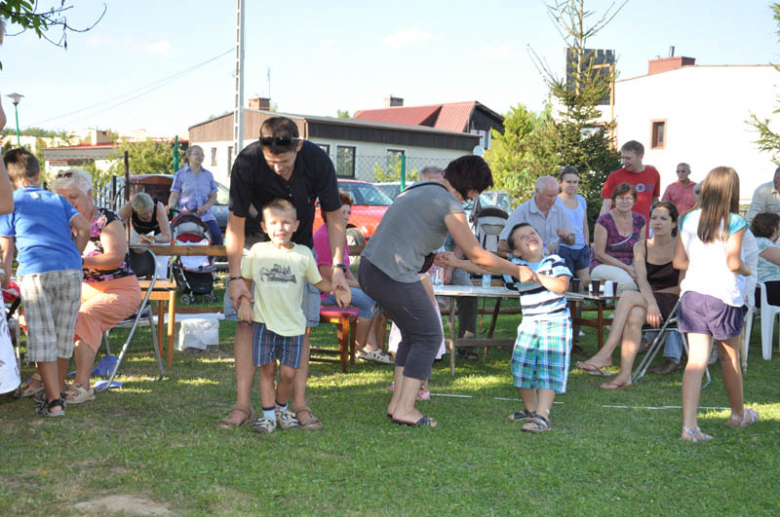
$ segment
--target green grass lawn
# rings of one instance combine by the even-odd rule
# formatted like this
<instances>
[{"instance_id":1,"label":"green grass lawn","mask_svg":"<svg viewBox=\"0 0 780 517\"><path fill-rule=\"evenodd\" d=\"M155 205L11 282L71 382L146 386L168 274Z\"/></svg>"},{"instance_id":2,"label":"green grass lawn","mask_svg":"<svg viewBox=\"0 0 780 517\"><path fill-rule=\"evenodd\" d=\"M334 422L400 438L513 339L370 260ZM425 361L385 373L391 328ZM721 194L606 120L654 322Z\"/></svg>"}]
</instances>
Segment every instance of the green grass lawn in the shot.
<instances>
[{"instance_id":1,"label":"green grass lawn","mask_svg":"<svg viewBox=\"0 0 780 517\"><path fill-rule=\"evenodd\" d=\"M189 356L178 352L162 383L154 381L155 365L148 331L141 332L123 366L124 388L99 395L94 402L68 408L64 419L46 419L32 413L33 401L4 398L0 403L0 506L4 515L57 515L86 513L74 504L116 494L132 495L185 514L523 514L779 514L780 454L777 351L772 361L763 361L756 328L745 385L745 401L760 411L760 423L740 431L724 427L729 410L700 410L700 426L716 440L702 444L680 443L681 409L647 409L680 405L682 373L659 378L650 374L630 389L610 393L598 388L603 379L572 370L567 393L558 397L552 415L553 431L540 436L524 433L506 415L521 407L509 373L510 351L492 348L487 361L459 362L455 378L449 374L448 356L434 365L431 401L419 405L439 422L438 429L412 429L391 424L385 416L392 367L360 363L344 375L336 365L312 363L308 394L312 408L325 424L323 432L279 431L271 436L259 436L246 427L231 431L216 430L215 424L226 415L234 399L234 364L232 358L234 324L222 322L220 352ZM702 392L701 407L728 407L718 366L713 367L713 383ZM502 316L496 335L513 337L519 316ZM316 328L312 342L336 344L333 326ZM595 352L595 334L590 328L583 346ZM23 373L28 378L33 368L26 366Z\"/></svg>"}]
</instances>

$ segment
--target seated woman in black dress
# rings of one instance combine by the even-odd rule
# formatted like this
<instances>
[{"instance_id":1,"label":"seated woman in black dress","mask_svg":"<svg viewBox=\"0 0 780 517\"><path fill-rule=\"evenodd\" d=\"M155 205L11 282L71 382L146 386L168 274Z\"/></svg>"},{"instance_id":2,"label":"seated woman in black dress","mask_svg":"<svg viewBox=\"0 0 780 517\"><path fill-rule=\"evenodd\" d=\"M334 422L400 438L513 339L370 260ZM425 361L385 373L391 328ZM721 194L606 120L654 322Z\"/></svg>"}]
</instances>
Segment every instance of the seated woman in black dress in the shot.
<instances>
[{"instance_id":1,"label":"seated woman in black dress","mask_svg":"<svg viewBox=\"0 0 780 517\"><path fill-rule=\"evenodd\" d=\"M130 243L134 244L140 242L148 244L149 240L142 237L152 233L154 243L170 243L172 238L171 230L165 206L162 202L156 201L146 193L140 192L133 195L132 200L119 209L117 213L127 226L130 222L132 228L138 237L131 235Z\"/></svg>"},{"instance_id":2,"label":"seated woman in black dress","mask_svg":"<svg viewBox=\"0 0 780 517\"><path fill-rule=\"evenodd\" d=\"M619 299L614 315L609 335L603 347L592 357L586 361L577 363L577 367L593 375L611 376L602 369L612 365L612 354L617 347L621 345L621 359L620 370L616 377L600 386L605 389L614 390L630 386L632 381L632 368L641 340L642 326L646 323L654 327L660 327L673 309L679 296L682 273L672 267L676 240L677 209L671 202L665 201L654 204L651 210L650 226L654 236L646 241L640 241L635 244L633 265L636 271L639 291L625 291Z\"/></svg>"}]
</instances>

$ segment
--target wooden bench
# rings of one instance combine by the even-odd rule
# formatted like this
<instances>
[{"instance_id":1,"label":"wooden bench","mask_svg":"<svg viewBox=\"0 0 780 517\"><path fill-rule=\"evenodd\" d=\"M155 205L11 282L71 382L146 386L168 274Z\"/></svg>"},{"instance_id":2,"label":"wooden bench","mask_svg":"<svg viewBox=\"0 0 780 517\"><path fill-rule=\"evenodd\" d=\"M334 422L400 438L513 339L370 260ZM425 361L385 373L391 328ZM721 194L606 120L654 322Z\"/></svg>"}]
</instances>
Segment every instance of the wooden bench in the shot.
<instances>
[{"instance_id":1,"label":"wooden bench","mask_svg":"<svg viewBox=\"0 0 780 517\"><path fill-rule=\"evenodd\" d=\"M347 373L349 361L354 364L355 360L356 344L356 323L360 313L360 308L352 306L343 308L337 306L323 305L320 309L320 323L332 324L337 326L338 350L319 348L310 348L310 362L323 362L328 363L341 364L343 373ZM313 357L315 353L323 355L338 355L339 359Z\"/></svg>"}]
</instances>

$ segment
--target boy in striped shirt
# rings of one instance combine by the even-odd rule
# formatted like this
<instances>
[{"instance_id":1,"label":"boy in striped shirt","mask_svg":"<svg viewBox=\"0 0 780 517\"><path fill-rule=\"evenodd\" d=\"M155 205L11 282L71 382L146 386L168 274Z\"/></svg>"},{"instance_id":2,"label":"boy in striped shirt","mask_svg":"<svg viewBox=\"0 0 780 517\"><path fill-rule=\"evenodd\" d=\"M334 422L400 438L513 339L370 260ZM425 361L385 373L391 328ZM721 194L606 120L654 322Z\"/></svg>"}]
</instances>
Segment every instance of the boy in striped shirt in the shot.
<instances>
[{"instance_id":1,"label":"boy in striped shirt","mask_svg":"<svg viewBox=\"0 0 780 517\"><path fill-rule=\"evenodd\" d=\"M565 296L571 275L563 260L557 255L544 255L544 243L534 228L527 223L521 223L512 228L507 242L515 257L514 262L524 266L518 287L523 315L513 352L511 367L514 385L518 388L525 408L510 415L509 419L525 421L522 430L532 432L544 432L550 429L550 413L556 393L565 393L569 368L572 333L572 324Z\"/></svg>"},{"instance_id":2,"label":"boy in striped shirt","mask_svg":"<svg viewBox=\"0 0 780 517\"><path fill-rule=\"evenodd\" d=\"M571 320L565 297L571 275L563 260L557 254L545 255L544 243L535 229L529 223L519 223L511 229L507 242L514 256L513 262L522 265L518 286L523 315L512 355L511 368L514 386L518 388L525 408L514 412L508 419L524 422L522 431L540 433L550 430L550 413L556 393L565 393L569 368L572 333ZM447 264L477 273L483 272L468 261L457 260L447 257Z\"/></svg>"}]
</instances>

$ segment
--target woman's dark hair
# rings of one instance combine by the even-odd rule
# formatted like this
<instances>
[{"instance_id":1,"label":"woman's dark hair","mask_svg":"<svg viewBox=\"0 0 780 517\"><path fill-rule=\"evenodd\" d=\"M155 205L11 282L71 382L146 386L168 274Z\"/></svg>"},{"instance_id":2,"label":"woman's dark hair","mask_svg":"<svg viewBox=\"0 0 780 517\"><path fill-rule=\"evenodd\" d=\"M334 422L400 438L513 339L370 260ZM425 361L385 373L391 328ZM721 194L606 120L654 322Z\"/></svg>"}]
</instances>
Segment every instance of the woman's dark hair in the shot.
<instances>
[{"instance_id":1,"label":"woman's dark hair","mask_svg":"<svg viewBox=\"0 0 780 517\"><path fill-rule=\"evenodd\" d=\"M624 182L616 186L613 190L611 198L613 203L614 203L617 197L630 193L636 203L637 197L637 192L636 187L632 185Z\"/></svg>"},{"instance_id":2,"label":"woman's dark hair","mask_svg":"<svg viewBox=\"0 0 780 517\"><path fill-rule=\"evenodd\" d=\"M676 207L672 202L668 201L659 201L652 205L650 212L652 218L652 213L655 209L660 208L665 209L669 213L672 223L673 223L672 236L677 236L677 222L679 217L679 213Z\"/></svg>"},{"instance_id":3,"label":"woman's dark hair","mask_svg":"<svg viewBox=\"0 0 780 517\"><path fill-rule=\"evenodd\" d=\"M568 174L572 174L578 177L579 177L579 172L577 168L575 167L564 167L561 171L558 178L559 182L560 182L564 181L564 177Z\"/></svg>"},{"instance_id":4,"label":"woman's dark hair","mask_svg":"<svg viewBox=\"0 0 780 517\"><path fill-rule=\"evenodd\" d=\"M507 242L510 252L514 250L515 248L514 233L518 230L524 227L528 227L533 226L526 222L522 222L512 227L507 239Z\"/></svg>"},{"instance_id":5,"label":"woman's dark hair","mask_svg":"<svg viewBox=\"0 0 780 517\"><path fill-rule=\"evenodd\" d=\"M462 196L464 200L468 199L468 190L475 190L480 193L494 185L490 168L482 157L470 155L465 155L450 162L445 169L443 176L458 193Z\"/></svg>"},{"instance_id":6,"label":"woman's dark hair","mask_svg":"<svg viewBox=\"0 0 780 517\"><path fill-rule=\"evenodd\" d=\"M352 206L354 202L354 201L350 195L343 191L339 191L339 195L340 199L342 205L348 205Z\"/></svg>"},{"instance_id":7,"label":"woman's dark hair","mask_svg":"<svg viewBox=\"0 0 780 517\"><path fill-rule=\"evenodd\" d=\"M762 237L770 239L780 224L780 215L772 212L764 212L756 215L752 221L750 227L751 232L753 233L755 237Z\"/></svg>"}]
</instances>

